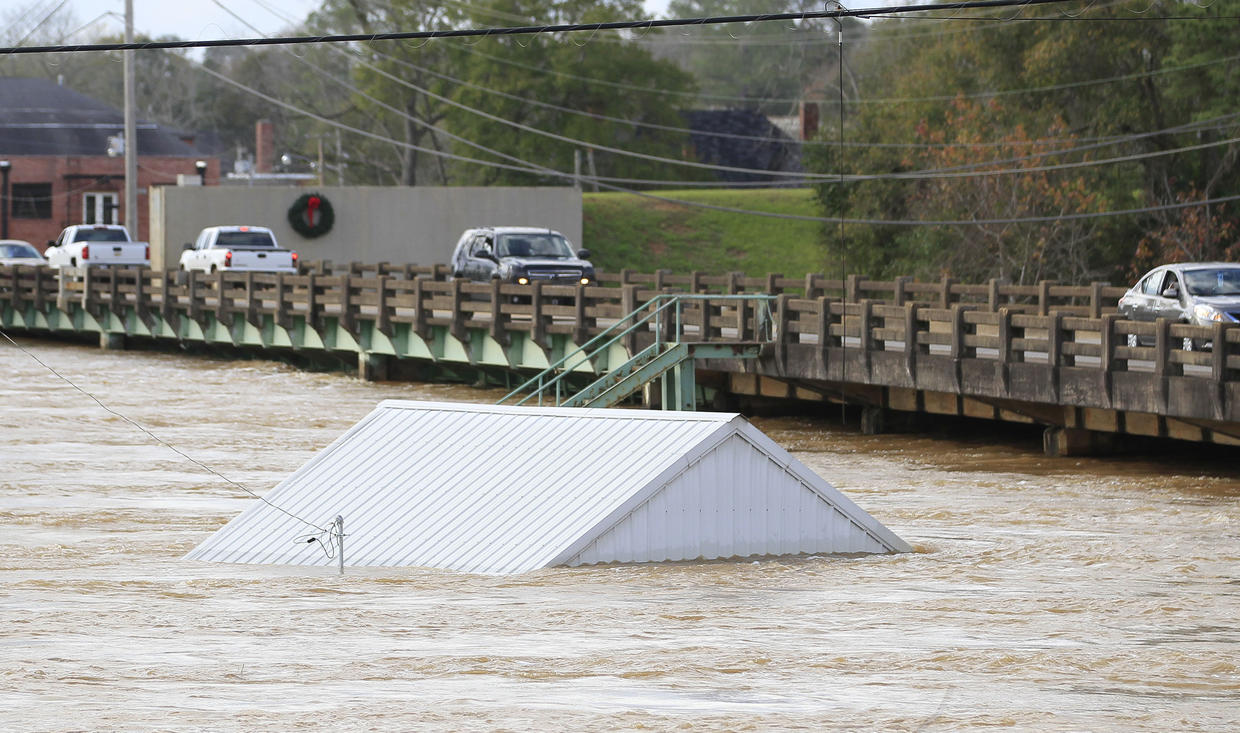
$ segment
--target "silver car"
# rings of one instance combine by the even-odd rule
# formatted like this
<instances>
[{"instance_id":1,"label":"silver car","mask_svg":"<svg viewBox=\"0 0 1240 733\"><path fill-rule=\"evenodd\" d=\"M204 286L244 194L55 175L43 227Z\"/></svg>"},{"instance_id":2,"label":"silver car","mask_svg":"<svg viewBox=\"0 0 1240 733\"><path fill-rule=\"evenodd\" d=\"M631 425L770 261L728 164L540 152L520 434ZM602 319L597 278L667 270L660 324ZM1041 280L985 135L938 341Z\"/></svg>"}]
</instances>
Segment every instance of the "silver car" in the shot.
<instances>
[{"instance_id":1,"label":"silver car","mask_svg":"<svg viewBox=\"0 0 1240 733\"><path fill-rule=\"evenodd\" d=\"M1182 323L1204 326L1219 322L1228 323L1240 323L1240 264L1215 262L1211 263L1182 263L1160 266L1147 273L1119 300L1118 313L1131 320L1150 321L1163 318ZM1203 347L1203 342L1185 339L1183 349L1190 350ZM1129 336L1129 345L1136 345L1136 336Z\"/></svg>"},{"instance_id":2,"label":"silver car","mask_svg":"<svg viewBox=\"0 0 1240 733\"><path fill-rule=\"evenodd\" d=\"M12 266L17 265L41 266L48 264L43 256L30 243L20 240L5 239L0 241L0 265Z\"/></svg>"}]
</instances>

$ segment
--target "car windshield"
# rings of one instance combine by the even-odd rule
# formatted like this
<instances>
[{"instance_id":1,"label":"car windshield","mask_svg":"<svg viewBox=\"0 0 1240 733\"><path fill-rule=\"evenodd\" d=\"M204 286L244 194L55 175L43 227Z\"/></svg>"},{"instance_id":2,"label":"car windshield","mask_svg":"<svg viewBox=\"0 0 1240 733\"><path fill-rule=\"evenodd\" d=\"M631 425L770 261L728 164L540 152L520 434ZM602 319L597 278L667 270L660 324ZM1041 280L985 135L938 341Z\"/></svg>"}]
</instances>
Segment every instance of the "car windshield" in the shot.
<instances>
[{"instance_id":1,"label":"car windshield","mask_svg":"<svg viewBox=\"0 0 1240 733\"><path fill-rule=\"evenodd\" d=\"M5 258L37 258L41 255L31 245L23 244L18 244L4 243L0 245L0 257Z\"/></svg>"},{"instance_id":2,"label":"car windshield","mask_svg":"<svg viewBox=\"0 0 1240 733\"><path fill-rule=\"evenodd\" d=\"M1186 288L1189 294L1197 296L1229 296L1240 295L1240 267L1230 267L1226 268L1216 268L1188 270L1183 273Z\"/></svg>"},{"instance_id":3,"label":"car windshield","mask_svg":"<svg viewBox=\"0 0 1240 733\"><path fill-rule=\"evenodd\" d=\"M98 229L80 229L75 233L74 240L76 242L82 241L103 242L129 242L128 238L125 232L119 229L111 229L102 228Z\"/></svg>"},{"instance_id":4,"label":"car windshield","mask_svg":"<svg viewBox=\"0 0 1240 733\"><path fill-rule=\"evenodd\" d=\"M567 259L575 256L568 242L563 236L552 233L523 233L519 234L505 234L499 235L496 250L497 257L533 257L559 259Z\"/></svg>"},{"instance_id":5,"label":"car windshield","mask_svg":"<svg viewBox=\"0 0 1240 733\"><path fill-rule=\"evenodd\" d=\"M272 236L265 232L243 231L221 231L218 235L217 244L221 246L243 248L270 248L275 246Z\"/></svg>"}]
</instances>

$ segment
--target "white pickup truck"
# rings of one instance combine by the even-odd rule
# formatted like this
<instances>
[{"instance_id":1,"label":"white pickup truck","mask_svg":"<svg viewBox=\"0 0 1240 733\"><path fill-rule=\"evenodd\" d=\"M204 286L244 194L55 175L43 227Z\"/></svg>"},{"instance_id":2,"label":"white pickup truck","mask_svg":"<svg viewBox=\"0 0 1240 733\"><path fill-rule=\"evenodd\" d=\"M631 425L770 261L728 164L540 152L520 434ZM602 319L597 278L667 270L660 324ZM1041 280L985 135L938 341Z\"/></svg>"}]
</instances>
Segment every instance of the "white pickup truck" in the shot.
<instances>
[{"instance_id":1,"label":"white pickup truck","mask_svg":"<svg viewBox=\"0 0 1240 733\"><path fill-rule=\"evenodd\" d=\"M44 254L49 264L54 267L149 266L150 248L148 242L134 242L123 225L85 224L66 227L54 242L50 242Z\"/></svg>"},{"instance_id":2,"label":"white pickup truck","mask_svg":"<svg viewBox=\"0 0 1240 733\"><path fill-rule=\"evenodd\" d=\"M272 231L266 227L246 226L218 226L203 229L193 244L186 244L180 259L180 269L187 271L196 270L209 273L219 271L242 271L296 273L298 256L296 252L280 248Z\"/></svg>"}]
</instances>

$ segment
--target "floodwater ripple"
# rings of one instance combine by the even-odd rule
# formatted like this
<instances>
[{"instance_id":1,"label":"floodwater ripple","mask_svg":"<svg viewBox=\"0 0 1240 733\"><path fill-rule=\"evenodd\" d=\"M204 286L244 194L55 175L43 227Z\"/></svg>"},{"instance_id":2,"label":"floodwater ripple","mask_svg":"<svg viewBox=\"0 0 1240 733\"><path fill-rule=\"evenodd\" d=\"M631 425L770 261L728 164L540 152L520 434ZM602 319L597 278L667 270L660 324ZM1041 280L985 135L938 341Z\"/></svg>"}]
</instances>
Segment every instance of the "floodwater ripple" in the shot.
<instances>
[{"instance_id":1,"label":"floodwater ripple","mask_svg":"<svg viewBox=\"0 0 1240 733\"><path fill-rule=\"evenodd\" d=\"M6 383L0 387L0 730L450 729L953 730L1003 726L1029 730L1234 730L1240 727L1240 670L1235 661L1239 612L1240 472L1229 461L1200 464L1171 457L1050 460L1023 444L958 437L861 436L811 418L758 419L757 425L917 548L899 556L815 557L546 570L515 577L487 577L420 569L352 569L342 578L323 568L275 568L186 562L182 555L253 501L245 492L187 462L50 375L21 350L0 348ZM499 394L457 386L360 382L338 374L301 372L282 365L141 352L116 354L73 345L25 340L19 343L110 406L234 481L262 494L386 398L492 402Z\"/></svg>"}]
</instances>

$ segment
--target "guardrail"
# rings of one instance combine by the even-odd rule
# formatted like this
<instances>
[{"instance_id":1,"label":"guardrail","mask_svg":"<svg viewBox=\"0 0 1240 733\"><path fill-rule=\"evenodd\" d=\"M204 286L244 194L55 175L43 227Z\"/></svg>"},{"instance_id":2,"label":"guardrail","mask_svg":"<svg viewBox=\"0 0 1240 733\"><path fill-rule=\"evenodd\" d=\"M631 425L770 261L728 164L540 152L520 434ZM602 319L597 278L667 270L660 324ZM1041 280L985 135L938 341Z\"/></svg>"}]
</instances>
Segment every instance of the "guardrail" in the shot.
<instances>
[{"instance_id":1,"label":"guardrail","mask_svg":"<svg viewBox=\"0 0 1240 733\"><path fill-rule=\"evenodd\" d=\"M917 281L908 276L889 280L874 280L858 273L839 279L816 273L795 277L773 274L756 277L737 272L714 274L695 272L677 274L667 270L645 273L626 269L613 273L598 273L598 284L605 287L635 286L658 293L669 292L728 294L754 293L774 295L787 294L810 298L831 295L852 302L864 300L881 301L897 305L911 303L948 308L957 303L975 304L993 312L1003 307L1020 312L1046 315L1053 310L1092 317L1113 311L1128 288L1099 282L1082 285L1069 285L1047 280L1028 285L1016 285L994 279L978 284L961 282L946 276L936 281ZM330 261L311 261L302 265L303 274L337 276L450 279L451 269L445 264L431 266L351 263L334 263Z\"/></svg>"},{"instance_id":2,"label":"guardrail","mask_svg":"<svg viewBox=\"0 0 1240 733\"><path fill-rule=\"evenodd\" d=\"M774 313L775 344L756 364L744 367L721 360L711 368L787 380L813 380L1047 403L1135 410L1207 420L1240 421L1240 328L1123 321L1113 311L1112 302L1124 289L1104 285L1015 287L1001 284L921 283L903 279L881 283L854 276L841 281L814 275L796 279L626 273L593 285L479 283L439 279L442 269L420 276L333 274L329 266L298 275L231 273L202 274L129 269L55 271L44 268L0 267L0 302L6 327L35 329L41 313L53 330L88 329L186 340L210 327L216 341L228 340L231 326L256 334L246 345L346 350L474 364L486 350L485 338L498 345L485 364L501 368L541 370L654 297L694 288L708 294L776 290ZM764 322L750 309L706 298L686 301L680 318L700 342L754 341ZM629 357L659 338L651 328L626 332L622 345ZM456 341L457 347L377 351L380 335L392 343ZM301 334L330 330L337 336L272 341L266 337L273 328ZM518 341L546 354L527 361L504 349Z\"/></svg>"}]
</instances>

